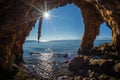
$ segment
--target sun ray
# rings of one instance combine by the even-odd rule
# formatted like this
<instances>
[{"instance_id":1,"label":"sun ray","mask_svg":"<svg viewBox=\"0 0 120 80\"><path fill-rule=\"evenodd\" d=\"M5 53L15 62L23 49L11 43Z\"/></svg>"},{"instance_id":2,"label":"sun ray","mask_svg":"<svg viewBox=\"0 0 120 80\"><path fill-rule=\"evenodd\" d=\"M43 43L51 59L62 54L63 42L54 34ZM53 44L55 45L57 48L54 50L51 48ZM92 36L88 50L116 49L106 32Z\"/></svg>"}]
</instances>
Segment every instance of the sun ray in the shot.
<instances>
[{"instance_id":1,"label":"sun ray","mask_svg":"<svg viewBox=\"0 0 120 80\"><path fill-rule=\"evenodd\" d=\"M32 4L29 5L37 11L36 14L37 15L39 15L37 17L30 19L18 25L20 25L25 24L36 20L42 18L43 18L43 21L45 21L45 25L48 26L48 24L50 24L54 32L56 32L56 30L54 26L54 22L53 24L54 20L54 18L59 17L54 15L54 11L52 10L49 11L48 7L47 6L47 1L46 0L44 1L44 5L43 9L41 5L40 8Z\"/></svg>"},{"instance_id":2,"label":"sun ray","mask_svg":"<svg viewBox=\"0 0 120 80\"><path fill-rule=\"evenodd\" d=\"M46 11L48 11L47 6L46 0L44 0L45 10Z\"/></svg>"},{"instance_id":3,"label":"sun ray","mask_svg":"<svg viewBox=\"0 0 120 80\"><path fill-rule=\"evenodd\" d=\"M40 13L43 13L43 11L36 7L37 6L31 5L32 7Z\"/></svg>"}]
</instances>

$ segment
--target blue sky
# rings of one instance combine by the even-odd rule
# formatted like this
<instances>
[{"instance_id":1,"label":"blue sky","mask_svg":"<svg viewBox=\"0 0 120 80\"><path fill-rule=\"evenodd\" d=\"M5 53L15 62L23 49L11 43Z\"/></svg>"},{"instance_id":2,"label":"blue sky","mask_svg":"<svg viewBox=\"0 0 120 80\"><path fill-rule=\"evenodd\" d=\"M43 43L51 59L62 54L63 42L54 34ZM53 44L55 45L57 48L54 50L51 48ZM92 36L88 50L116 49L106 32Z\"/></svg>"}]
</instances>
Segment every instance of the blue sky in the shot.
<instances>
[{"instance_id":1,"label":"blue sky","mask_svg":"<svg viewBox=\"0 0 120 80\"><path fill-rule=\"evenodd\" d=\"M49 19L50 20L44 19L43 20L41 38L41 40L79 40L81 39L84 32L84 25L81 13L79 8L72 4L68 4L68 5L62 7L56 8L52 10L49 11L50 15L51 15ZM101 25L100 32L99 36L97 36L97 39L109 39L111 38L111 34L112 34L110 29L108 27L107 28L105 23L104 23ZM34 27L27 38L27 40L37 40L37 35L38 23L39 25L38 20L35 25L35 29Z\"/></svg>"}]
</instances>

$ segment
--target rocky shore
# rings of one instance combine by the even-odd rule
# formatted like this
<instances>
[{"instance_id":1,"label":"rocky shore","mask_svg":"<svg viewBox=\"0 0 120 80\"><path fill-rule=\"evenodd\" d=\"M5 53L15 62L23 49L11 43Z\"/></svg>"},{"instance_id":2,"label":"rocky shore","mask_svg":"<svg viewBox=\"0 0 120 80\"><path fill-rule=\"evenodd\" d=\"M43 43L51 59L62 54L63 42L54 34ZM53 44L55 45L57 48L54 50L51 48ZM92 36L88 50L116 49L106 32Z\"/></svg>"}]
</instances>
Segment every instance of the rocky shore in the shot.
<instances>
[{"instance_id":1,"label":"rocky shore","mask_svg":"<svg viewBox=\"0 0 120 80\"><path fill-rule=\"evenodd\" d=\"M94 80L118 80L120 79L119 75L120 77L120 58L117 54L115 50L112 46L111 44L106 44L108 43L101 45L92 49L90 52L91 53L85 54L81 54L78 56L73 58L73 60L69 63L67 63L65 64L69 66L67 68L63 68L59 70L58 69L55 73L55 78L52 77L51 79L39 78L34 75L31 74L26 72L25 66L24 68L23 66L19 68L19 71L14 78L14 80L91 80L89 79Z\"/></svg>"},{"instance_id":2,"label":"rocky shore","mask_svg":"<svg viewBox=\"0 0 120 80\"><path fill-rule=\"evenodd\" d=\"M120 56L118 56L115 50L112 46L112 45L107 43L102 45L101 45L98 47L93 48L90 52L91 53L85 54L81 54L77 57L74 58L69 65L69 69L75 74L73 75L76 75L80 78L77 80L91 80L89 79L96 80L119 80L120 78Z\"/></svg>"}]
</instances>

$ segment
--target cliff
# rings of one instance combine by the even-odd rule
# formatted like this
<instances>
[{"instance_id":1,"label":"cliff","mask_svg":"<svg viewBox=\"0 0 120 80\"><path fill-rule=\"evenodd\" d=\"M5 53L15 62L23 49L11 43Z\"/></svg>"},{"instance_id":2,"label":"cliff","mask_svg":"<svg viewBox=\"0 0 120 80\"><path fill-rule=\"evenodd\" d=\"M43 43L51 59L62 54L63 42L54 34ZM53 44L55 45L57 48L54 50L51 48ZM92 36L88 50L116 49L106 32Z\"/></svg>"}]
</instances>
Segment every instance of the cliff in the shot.
<instances>
[{"instance_id":1,"label":"cliff","mask_svg":"<svg viewBox=\"0 0 120 80\"><path fill-rule=\"evenodd\" d=\"M81 9L82 17L83 15L84 25L85 31L82 40L82 44L81 42L80 48L78 52L79 54L82 53L86 53L90 51L93 47L93 43L97 35L99 35L99 31L100 25L101 24L105 21L112 31L112 45L115 49L118 56L120 55L120 12L120 1L118 0L18 0L0 0L0 70L3 75L9 75L11 72L12 71L11 66L13 66L17 65L22 61L22 57L23 51L22 46L26 38L34 25L35 21L43 14L37 10L46 7L44 6L45 2L48 6L48 9L51 10L51 9L66 5L66 4L70 4L72 3L79 7ZM41 30L42 25L39 25L38 34L38 39L40 38ZM40 18L40 24L42 24L42 18Z\"/></svg>"}]
</instances>

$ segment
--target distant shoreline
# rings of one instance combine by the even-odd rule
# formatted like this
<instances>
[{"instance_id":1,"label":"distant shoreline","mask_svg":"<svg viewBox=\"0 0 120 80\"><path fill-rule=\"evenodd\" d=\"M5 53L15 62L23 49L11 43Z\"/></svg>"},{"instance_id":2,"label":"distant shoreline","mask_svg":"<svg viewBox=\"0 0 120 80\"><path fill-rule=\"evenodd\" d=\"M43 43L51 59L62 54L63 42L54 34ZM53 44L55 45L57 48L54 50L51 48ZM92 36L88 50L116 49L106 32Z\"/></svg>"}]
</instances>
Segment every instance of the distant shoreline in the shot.
<instances>
[{"instance_id":1,"label":"distant shoreline","mask_svg":"<svg viewBox=\"0 0 120 80\"><path fill-rule=\"evenodd\" d=\"M44 42L54 41L82 41L80 40L49 40L47 41L47 40ZM112 41L112 39L98 39L94 41L107 41L105 40L109 41ZM26 40L24 41L31 42L38 42L38 40ZM45 41L41 41L39 42L43 42Z\"/></svg>"}]
</instances>

